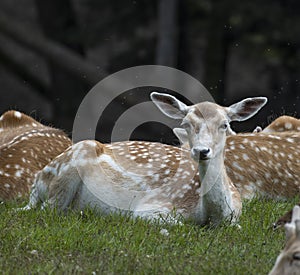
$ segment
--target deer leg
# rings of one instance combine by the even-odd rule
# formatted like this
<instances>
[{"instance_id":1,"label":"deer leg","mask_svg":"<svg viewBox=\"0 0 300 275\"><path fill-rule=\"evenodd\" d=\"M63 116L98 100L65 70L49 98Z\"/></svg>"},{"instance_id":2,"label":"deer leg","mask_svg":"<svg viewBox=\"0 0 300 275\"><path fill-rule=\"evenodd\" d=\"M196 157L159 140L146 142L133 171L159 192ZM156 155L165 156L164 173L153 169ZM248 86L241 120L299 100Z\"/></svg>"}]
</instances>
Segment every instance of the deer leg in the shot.
<instances>
[{"instance_id":1,"label":"deer leg","mask_svg":"<svg viewBox=\"0 0 300 275\"><path fill-rule=\"evenodd\" d=\"M34 183L32 186L30 194L29 202L28 203L25 207L17 209L20 210L30 210L36 208L37 206L38 205L43 202L43 198L47 192L47 187L44 183L43 181L39 180L41 171L36 176Z\"/></svg>"},{"instance_id":2,"label":"deer leg","mask_svg":"<svg viewBox=\"0 0 300 275\"><path fill-rule=\"evenodd\" d=\"M77 194L80 190L83 183L81 178L77 171L76 167L72 167L66 171L62 171L59 176L53 178L49 185L49 193L48 198L44 202L44 207L48 206L52 208L56 208L63 211L69 208Z\"/></svg>"},{"instance_id":3,"label":"deer leg","mask_svg":"<svg viewBox=\"0 0 300 275\"><path fill-rule=\"evenodd\" d=\"M36 206L42 203L41 209L43 209L47 206L50 206L52 208L56 207L60 210L64 210L68 208L72 202L77 192L82 184L82 180L77 171L76 167L71 167L58 173L46 166L46 167L37 174L36 178L31 190L29 202L25 207L21 208L21 210L28 210L38 207Z\"/></svg>"}]
</instances>

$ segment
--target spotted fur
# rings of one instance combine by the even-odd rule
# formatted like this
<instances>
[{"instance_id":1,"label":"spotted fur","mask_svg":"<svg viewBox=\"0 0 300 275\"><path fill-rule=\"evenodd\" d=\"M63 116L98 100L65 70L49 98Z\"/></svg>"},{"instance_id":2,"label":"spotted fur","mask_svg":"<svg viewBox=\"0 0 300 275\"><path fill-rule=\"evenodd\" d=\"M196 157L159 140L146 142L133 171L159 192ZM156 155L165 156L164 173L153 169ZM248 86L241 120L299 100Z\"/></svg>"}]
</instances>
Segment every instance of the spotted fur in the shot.
<instances>
[{"instance_id":1,"label":"spotted fur","mask_svg":"<svg viewBox=\"0 0 300 275\"><path fill-rule=\"evenodd\" d=\"M43 125L32 118L18 111L11 110L4 113L0 118L0 200L8 200L28 195L36 173L52 160L56 156L65 150L72 143L63 131Z\"/></svg>"},{"instance_id":2,"label":"spotted fur","mask_svg":"<svg viewBox=\"0 0 300 275\"><path fill-rule=\"evenodd\" d=\"M265 128L263 129L259 126L258 125L254 131L255 133L258 132L272 133L275 132L281 132L292 131L290 132L296 131L300 131L300 120L296 118L289 116L281 116L276 119L269 125Z\"/></svg>"},{"instance_id":3,"label":"spotted fur","mask_svg":"<svg viewBox=\"0 0 300 275\"><path fill-rule=\"evenodd\" d=\"M96 207L101 213L109 213L115 211L132 211L134 215L145 217L151 219L166 214L170 214L174 209L185 218L190 218L202 224L196 217L202 197L198 169L199 164L192 159L190 149L180 148L158 143L138 141L128 141L105 144L95 141L83 141L69 147L65 152L58 156L41 171L37 175L31 194L29 203L24 209L30 209L40 204L58 208L63 210L70 208L83 209L87 206ZM277 199L293 197L299 193L299 173L300 169L299 156L299 148L300 136L298 132L268 133L249 134L240 134L228 136L226 140L225 150L226 184L232 200L237 204L232 206L239 209L242 197L250 199L257 195Z\"/></svg>"}]
</instances>

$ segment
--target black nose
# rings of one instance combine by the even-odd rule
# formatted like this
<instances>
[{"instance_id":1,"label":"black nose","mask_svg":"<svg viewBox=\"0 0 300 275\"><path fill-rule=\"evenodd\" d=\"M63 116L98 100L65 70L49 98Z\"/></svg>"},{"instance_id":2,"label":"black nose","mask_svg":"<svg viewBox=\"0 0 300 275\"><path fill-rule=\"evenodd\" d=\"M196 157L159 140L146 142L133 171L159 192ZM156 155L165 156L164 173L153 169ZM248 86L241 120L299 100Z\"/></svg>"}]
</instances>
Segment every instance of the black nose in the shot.
<instances>
[{"instance_id":1,"label":"black nose","mask_svg":"<svg viewBox=\"0 0 300 275\"><path fill-rule=\"evenodd\" d=\"M210 151L211 150L207 148L205 149L200 150L200 159L202 160L207 159L208 155Z\"/></svg>"},{"instance_id":2,"label":"black nose","mask_svg":"<svg viewBox=\"0 0 300 275\"><path fill-rule=\"evenodd\" d=\"M198 158L200 159L198 160L204 160L208 159L208 154L210 153L210 149L208 148L196 148L198 147L192 149L192 151L193 155L197 157Z\"/></svg>"}]
</instances>

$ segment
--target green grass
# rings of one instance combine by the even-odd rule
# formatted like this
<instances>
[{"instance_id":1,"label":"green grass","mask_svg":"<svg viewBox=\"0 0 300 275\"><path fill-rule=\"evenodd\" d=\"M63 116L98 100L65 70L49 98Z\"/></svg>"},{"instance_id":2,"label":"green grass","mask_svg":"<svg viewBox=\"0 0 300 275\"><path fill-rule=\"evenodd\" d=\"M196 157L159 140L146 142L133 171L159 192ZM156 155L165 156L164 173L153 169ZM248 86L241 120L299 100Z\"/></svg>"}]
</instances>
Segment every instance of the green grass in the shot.
<instances>
[{"instance_id":1,"label":"green grass","mask_svg":"<svg viewBox=\"0 0 300 275\"><path fill-rule=\"evenodd\" d=\"M56 211L44 210L35 210L24 212L16 212L13 208L19 206L21 202L0 204L0 268L3 274L53 273L58 274L129 274L238 274L267 274L273 265L278 254L284 245L284 230L273 231L270 227L272 223L287 210L291 209L296 200L283 203L255 200L244 204L243 214L240 220L241 229L224 224L216 228L201 228L192 224L178 225L154 224L138 219L116 215L102 217L90 211L85 211L83 215L75 212L70 212L66 215L59 215ZM163 235L162 230L167 228L169 235Z\"/></svg>"}]
</instances>

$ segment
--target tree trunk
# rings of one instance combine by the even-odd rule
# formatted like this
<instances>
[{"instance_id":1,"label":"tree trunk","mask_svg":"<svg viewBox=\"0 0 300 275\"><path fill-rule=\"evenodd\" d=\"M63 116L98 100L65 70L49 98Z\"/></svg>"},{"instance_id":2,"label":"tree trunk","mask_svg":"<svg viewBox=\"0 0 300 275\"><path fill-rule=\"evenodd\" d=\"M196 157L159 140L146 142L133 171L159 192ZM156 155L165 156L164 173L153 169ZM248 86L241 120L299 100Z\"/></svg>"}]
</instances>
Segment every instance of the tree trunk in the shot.
<instances>
[{"instance_id":1,"label":"tree trunk","mask_svg":"<svg viewBox=\"0 0 300 275\"><path fill-rule=\"evenodd\" d=\"M33 52L42 56L49 62L66 71L74 77L79 78L86 82L89 85L93 85L106 76L106 74L97 70L96 65L91 64L80 55L65 47L65 46L46 38L24 27L15 21L9 18L0 11L0 32L5 36L11 39L17 43Z\"/></svg>"},{"instance_id":2,"label":"tree trunk","mask_svg":"<svg viewBox=\"0 0 300 275\"><path fill-rule=\"evenodd\" d=\"M80 55L84 56L84 50L81 40L79 28L75 19L75 14L70 0L35 0L36 5L38 12L39 21L43 31L47 37L69 48ZM55 65L52 61L48 63L51 79L50 93L53 100L54 110L54 118L53 118L55 125L69 131L72 129L73 121L80 103L84 96L89 90L92 87L86 83L83 74L81 78L75 78L68 72Z\"/></svg>"},{"instance_id":3,"label":"tree trunk","mask_svg":"<svg viewBox=\"0 0 300 275\"><path fill-rule=\"evenodd\" d=\"M224 99L226 95L226 75L228 52L230 44L231 38L229 34L229 26L228 22L230 5L226 2L219 0L213 2L212 13L211 11L209 25L207 29L206 47L205 56L205 71L204 80L205 86L209 92L210 92L217 103L222 104L224 103Z\"/></svg>"},{"instance_id":4,"label":"tree trunk","mask_svg":"<svg viewBox=\"0 0 300 275\"><path fill-rule=\"evenodd\" d=\"M158 14L158 32L156 54L156 64L168 66L173 67L177 66L178 32L178 0L159 0Z\"/></svg>"},{"instance_id":5,"label":"tree trunk","mask_svg":"<svg viewBox=\"0 0 300 275\"><path fill-rule=\"evenodd\" d=\"M190 57L189 52L189 16L187 6L187 2L184 0L179 0L179 17L178 21L179 21L178 42L178 64L177 68L180 70L187 72L188 70Z\"/></svg>"}]
</instances>

